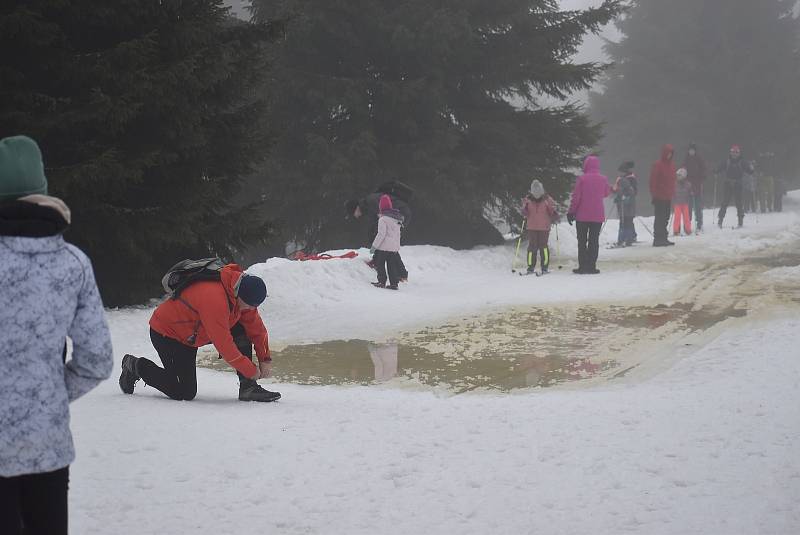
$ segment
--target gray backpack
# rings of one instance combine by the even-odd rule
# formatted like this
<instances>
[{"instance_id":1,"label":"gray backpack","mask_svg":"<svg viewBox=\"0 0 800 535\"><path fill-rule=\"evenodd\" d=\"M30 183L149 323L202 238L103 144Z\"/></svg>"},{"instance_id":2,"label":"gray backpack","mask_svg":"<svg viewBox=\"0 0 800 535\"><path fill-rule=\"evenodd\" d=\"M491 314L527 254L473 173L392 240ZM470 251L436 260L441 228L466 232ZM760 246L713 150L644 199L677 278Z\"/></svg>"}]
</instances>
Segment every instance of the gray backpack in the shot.
<instances>
[{"instance_id":1,"label":"gray backpack","mask_svg":"<svg viewBox=\"0 0 800 535\"><path fill-rule=\"evenodd\" d=\"M225 265L221 259L217 258L207 258L196 260L187 259L179 262L172 266L162 278L162 285L165 291L171 299L178 299L182 291L190 285L196 282L203 281L220 281L220 271Z\"/></svg>"}]
</instances>

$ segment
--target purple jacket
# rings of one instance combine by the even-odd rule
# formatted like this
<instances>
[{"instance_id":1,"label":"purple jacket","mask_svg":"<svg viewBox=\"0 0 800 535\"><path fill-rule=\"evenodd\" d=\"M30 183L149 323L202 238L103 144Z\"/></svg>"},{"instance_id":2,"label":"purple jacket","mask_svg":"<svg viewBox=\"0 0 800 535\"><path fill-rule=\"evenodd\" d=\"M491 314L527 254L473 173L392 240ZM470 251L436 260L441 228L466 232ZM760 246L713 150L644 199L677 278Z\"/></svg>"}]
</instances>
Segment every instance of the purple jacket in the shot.
<instances>
[{"instance_id":1,"label":"purple jacket","mask_svg":"<svg viewBox=\"0 0 800 535\"><path fill-rule=\"evenodd\" d=\"M588 156L584 163L584 174L577 179L572 195L569 211L579 222L605 222L605 211L603 201L611 192L607 177L600 174L600 159L595 156Z\"/></svg>"}]
</instances>

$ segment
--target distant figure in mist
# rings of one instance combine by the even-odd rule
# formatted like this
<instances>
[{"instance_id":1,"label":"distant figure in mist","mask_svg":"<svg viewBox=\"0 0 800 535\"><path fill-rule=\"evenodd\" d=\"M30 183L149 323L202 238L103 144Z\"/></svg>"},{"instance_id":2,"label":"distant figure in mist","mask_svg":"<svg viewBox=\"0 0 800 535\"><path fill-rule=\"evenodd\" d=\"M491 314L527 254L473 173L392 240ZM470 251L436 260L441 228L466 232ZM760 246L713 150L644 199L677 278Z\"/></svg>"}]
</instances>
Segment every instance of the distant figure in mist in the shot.
<instances>
[{"instance_id":1,"label":"distant figure in mist","mask_svg":"<svg viewBox=\"0 0 800 535\"><path fill-rule=\"evenodd\" d=\"M595 155L590 155L584 160L584 174L578 177L572 194L571 201L567 216L568 224L576 223L578 246L578 268L572 270L574 274L600 274L596 266L599 250L599 236L605 217L604 199L610 194L611 190L607 177L600 173L600 159Z\"/></svg>"},{"instance_id":2,"label":"distant figure in mist","mask_svg":"<svg viewBox=\"0 0 800 535\"><path fill-rule=\"evenodd\" d=\"M729 206L732 200L737 208L738 227L742 227L745 213L744 200L745 175L754 173L749 163L742 158L741 149L739 145L733 145L730 149L728 158L716 168L715 173L724 178L723 187L723 195L718 214L718 225L721 229Z\"/></svg>"},{"instance_id":3,"label":"distant figure in mist","mask_svg":"<svg viewBox=\"0 0 800 535\"><path fill-rule=\"evenodd\" d=\"M69 466L75 457L71 433L69 404L91 390L110 375L113 363L111 341L102 303L90 262L82 251L64 241L62 234L71 224L71 211L60 199L49 196L41 152L35 141L24 135L0 139L0 321L0 510L0 532L4 535L64 535L68 529L68 492ZM72 341L72 356L67 360L67 337Z\"/></svg>"},{"instance_id":4,"label":"distant figure in mist","mask_svg":"<svg viewBox=\"0 0 800 535\"><path fill-rule=\"evenodd\" d=\"M618 247L629 246L633 245L637 240L637 236L634 225L634 219L636 215L636 202L638 191L638 181L634 171L634 161L627 161L620 165L618 169L619 173L612 188L615 195L614 201L618 211L619 221L619 228L617 244Z\"/></svg>"},{"instance_id":5,"label":"distant figure in mist","mask_svg":"<svg viewBox=\"0 0 800 535\"><path fill-rule=\"evenodd\" d=\"M688 173L685 168L681 168L676 171L677 177L677 182L673 199L673 205L674 209L673 218L673 235L677 237L681 235L681 226L683 226L683 230L686 235L691 235L692 231L690 210L690 206L692 195L692 186L688 179Z\"/></svg>"},{"instance_id":6,"label":"distant figure in mist","mask_svg":"<svg viewBox=\"0 0 800 535\"><path fill-rule=\"evenodd\" d=\"M692 195L690 201L690 210L693 214L697 231L702 231L703 224L704 190L704 184L707 174L707 166L705 161L699 153L696 144L690 144L682 166L687 172L687 178L692 187Z\"/></svg>"},{"instance_id":7,"label":"distant figure in mist","mask_svg":"<svg viewBox=\"0 0 800 535\"><path fill-rule=\"evenodd\" d=\"M671 204L675 191L677 178L675 165L673 160L674 156L673 145L667 144L662 147L660 159L653 163L651 167L649 184L655 215L653 232L654 236L653 247L671 246L675 243L668 240L668 226L671 208Z\"/></svg>"}]
</instances>

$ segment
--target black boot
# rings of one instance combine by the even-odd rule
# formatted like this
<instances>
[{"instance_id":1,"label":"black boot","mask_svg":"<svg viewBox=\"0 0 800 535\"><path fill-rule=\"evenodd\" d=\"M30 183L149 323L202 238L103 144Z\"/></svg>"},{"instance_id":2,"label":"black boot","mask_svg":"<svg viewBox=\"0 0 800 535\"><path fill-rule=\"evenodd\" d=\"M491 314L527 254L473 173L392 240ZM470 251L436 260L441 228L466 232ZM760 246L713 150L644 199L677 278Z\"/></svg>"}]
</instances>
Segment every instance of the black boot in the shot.
<instances>
[{"instance_id":1,"label":"black boot","mask_svg":"<svg viewBox=\"0 0 800 535\"><path fill-rule=\"evenodd\" d=\"M122 369L119 381L120 387L123 393L129 394L133 394L136 382L141 378L137 371L137 366L138 358L129 354L125 354L122 360Z\"/></svg>"},{"instance_id":2,"label":"black boot","mask_svg":"<svg viewBox=\"0 0 800 535\"><path fill-rule=\"evenodd\" d=\"M249 379L241 379L240 382L238 400L243 401L270 402L275 401L281 398L281 394L277 392L271 392L261 387L255 380Z\"/></svg>"}]
</instances>

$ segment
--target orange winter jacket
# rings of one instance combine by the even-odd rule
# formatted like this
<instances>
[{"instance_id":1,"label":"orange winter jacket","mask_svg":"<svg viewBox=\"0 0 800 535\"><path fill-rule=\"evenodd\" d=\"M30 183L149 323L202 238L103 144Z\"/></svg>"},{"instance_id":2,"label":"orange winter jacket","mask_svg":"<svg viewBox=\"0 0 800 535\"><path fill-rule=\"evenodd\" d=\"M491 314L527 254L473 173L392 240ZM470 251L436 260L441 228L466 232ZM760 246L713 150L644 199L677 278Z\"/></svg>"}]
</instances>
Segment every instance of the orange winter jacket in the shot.
<instances>
[{"instance_id":1,"label":"orange winter jacket","mask_svg":"<svg viewBox=\"0 0 800 535\"><path fill-rule=\"evenodd\" d=\"M201 281L192 284L182 291L178 299L169 299L157 307L149 322L151 328L163 336L171 338L191 347L199 347L212 343L227 363L247 377L252 377L259 371L250 359L242 354L236 346L230 331L237 322L242 324L249 339L253 343L259 362L271 359L268 341L268 333L256 309L240 311L236 291L239 281L243 274L241 267L235 264L227 264L220 272L221 281Z\"/></svg>"}]
</instances>

